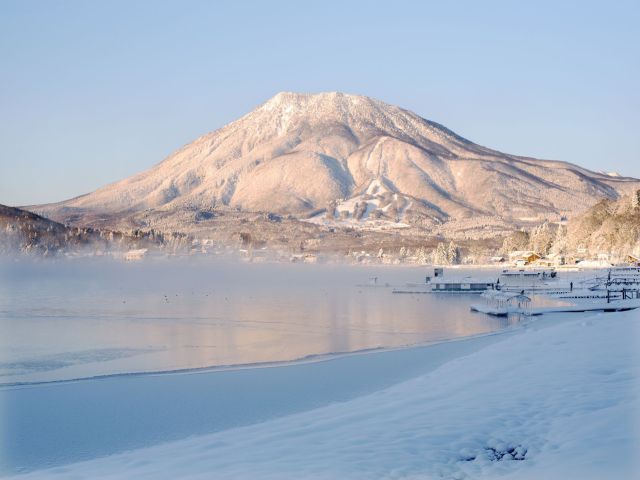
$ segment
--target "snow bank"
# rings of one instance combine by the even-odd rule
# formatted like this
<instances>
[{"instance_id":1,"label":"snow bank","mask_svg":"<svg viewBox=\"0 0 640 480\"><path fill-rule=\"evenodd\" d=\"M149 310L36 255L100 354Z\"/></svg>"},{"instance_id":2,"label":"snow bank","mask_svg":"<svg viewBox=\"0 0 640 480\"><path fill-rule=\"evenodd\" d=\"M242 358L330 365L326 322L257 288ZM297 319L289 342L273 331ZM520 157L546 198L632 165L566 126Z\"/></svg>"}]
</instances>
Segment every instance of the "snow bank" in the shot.
<instances>
[{"instance_id":1,"label":"snow bank","mask_svg":"<svg viewBox=\"0 0 640 480\"><path fill-rule=\"evenodd\" d=\"M640 365L638 351L640 314L633 312L571 317L551 327L539 328L535 323L517 333L474 353L449 362L429 373L367 396L275 420L87 462L28 474L26 478L192 478L259 479L408 478L470 478L565 479L638 478L637 453L640 449L639 407L640 389Z\"/></svg>"}]
</instances>

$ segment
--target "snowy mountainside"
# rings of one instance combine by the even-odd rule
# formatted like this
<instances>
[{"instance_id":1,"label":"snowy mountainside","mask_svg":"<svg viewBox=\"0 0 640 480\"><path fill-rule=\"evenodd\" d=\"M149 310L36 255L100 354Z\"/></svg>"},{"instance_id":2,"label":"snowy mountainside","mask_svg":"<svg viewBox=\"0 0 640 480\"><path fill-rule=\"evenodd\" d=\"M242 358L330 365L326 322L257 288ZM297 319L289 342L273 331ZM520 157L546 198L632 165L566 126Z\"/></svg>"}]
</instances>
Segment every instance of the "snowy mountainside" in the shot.
<instances>
[{"instance_id":1,"label":"snowy mountainside","mask_svg":"<svg viewBox=\"0 0 640 480\"><path fill-rule=\"evenodd\" d=\"M406 228L410 226L410 220L405 222L405 214L413 204L410 198L394 192L379 179L375 179L369 184L364 193L345 199L339 199L328 206L326 210L305 220L309 222L324 226L362 228L373 230L381 230L399 228Z\"/></svg>"},{"instance_id":2,"label":"snowy mountainside","mask_svg":"<svg viewBox=\"0 0 640 480\"><path fill-rule=\"evenodd\" d=\"M472 143L442 126L401 108L368 97L338 93L301 94L282 92L239 119L188 144L149 170L85 195L58 203L32 208L58 221L90 214L119 214L126 216L150 209L215 208L290 214L298 218L316 217L321 212L348 220L344 211L366 202L365 212L357 212L347 221L360 224L408 224L432 227L451 220L470 219L479 216L499 217L509 222L577 213L603 198L614 199L640 187L639 180L590 171L565 162L539 160L505 154ZM385 186L378 192L369 191L372 185Z\"/></svg>"},{"instance_id":3,"label":"snowy mountainside","mask_svg":"<svg viewBox=\"0 0 640 480\"><path fill-rule=\"evenodd\" d=\"M615 257L623 257L629 254L640 255L640 189L632 194L624 196L616 201L608 200L602 200L569 222L565 236L556 238L555 248L559 250L585 248L594 254L606 252Z\"/></svg>"}]
</instances>

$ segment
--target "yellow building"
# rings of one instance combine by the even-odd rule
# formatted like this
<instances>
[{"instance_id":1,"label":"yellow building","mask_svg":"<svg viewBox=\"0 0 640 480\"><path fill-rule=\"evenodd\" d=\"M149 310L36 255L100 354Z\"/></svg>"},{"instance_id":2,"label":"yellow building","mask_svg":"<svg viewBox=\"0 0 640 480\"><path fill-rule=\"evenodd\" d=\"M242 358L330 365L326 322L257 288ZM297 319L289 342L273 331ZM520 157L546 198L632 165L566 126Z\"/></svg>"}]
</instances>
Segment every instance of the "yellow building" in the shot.
<instances>
[{"instance_id":1,"label":"yellow building","mask_svg":"<svg viewBox=\"0 0 640 480\"><path fill-rule=\"evenodd\" d=\"M625 261L627 263L631 265L638 266L640 266L640 258L630 254L626 256Z\"/></svg>"},{"instance_id":2,"label":"yellow building","mask_svg":"<svg viewBox=\"0 0 640 480\"><path fill-rule=\"evenodd\" d=\"M536 253L532 251L515 251L517 252L512 252L509 256L511 263L520 266L524 265L528 265L541 259L541 256Z\"/></svg>"}]
</instances>

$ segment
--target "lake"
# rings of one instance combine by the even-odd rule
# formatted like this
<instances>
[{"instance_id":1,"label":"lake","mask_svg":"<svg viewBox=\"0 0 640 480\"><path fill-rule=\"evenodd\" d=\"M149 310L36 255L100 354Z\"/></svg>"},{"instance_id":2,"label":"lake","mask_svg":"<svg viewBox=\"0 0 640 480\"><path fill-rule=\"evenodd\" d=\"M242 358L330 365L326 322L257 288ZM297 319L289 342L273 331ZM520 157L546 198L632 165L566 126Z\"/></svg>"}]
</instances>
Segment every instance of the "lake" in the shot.
<instances>
[{"instance_id":1,"label":"lake","mask_svg":"<svg viewBox=\"0 0 640 480\"><path fill-rule=\"evenodd\" d=\"M391 288L367 286L371 277L377 277L379 285L422 281L432 270L427 268L380 266L373 267L293 264L258 264L232 263L192 259L123 263L94 260L55 261L34 263L17 262L0 265L0 385L65 380L126 373L157 372L290 361L325 355L421 344L492 332L506 327L513 321L471 313L469 307L474 295L399 295L391 293Z\"/></svg>"},{"instance_id":2,"label":"lake","mask_svg":"<svg viewBox=\"0 0 640 480\"><path fill-rule=\"evenodd\" d=\"M471 313L469 307L475 295L393 295L391 287L368 285L370 277L378 277L378 285L422 282L431 269L386 266L373 267L295 264L247 264L195 259L133 263L98 261L11 262L0 267L0 476L80 461L259 422L368 394L430 371L446 361L475 350L495 340L496 336L481 336L472 341L446 342L503 330L519 321Z\"/></svg>"}]
</instances>

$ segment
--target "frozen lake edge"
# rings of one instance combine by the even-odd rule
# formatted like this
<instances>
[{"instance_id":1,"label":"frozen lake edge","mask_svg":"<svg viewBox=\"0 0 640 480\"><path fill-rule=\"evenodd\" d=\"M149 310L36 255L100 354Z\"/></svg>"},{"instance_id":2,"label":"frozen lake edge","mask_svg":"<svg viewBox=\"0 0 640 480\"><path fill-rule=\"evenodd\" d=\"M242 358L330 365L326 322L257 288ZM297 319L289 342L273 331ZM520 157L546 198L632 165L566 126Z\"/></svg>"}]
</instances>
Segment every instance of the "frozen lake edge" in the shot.
<instances>
[{"instance_id":1,"label":"frozen lake edge","mask_svg":"<svg viewBox=\"0 0 640 480\"><path fill-rule=\"evenodd\" d=\"M451 360L485 347L524 328L526 324L486 334L428 344L321 356L299 361L241 366L217 367L180 371L123 374L59 381L0 387L0 403L7 414L3 434L5 439L1 474L18 473L100 457L156 444L214 432L288 415L363 396L426 373ZM76 428L91 423L91 431ZM223 392L234 392L234 398L228 399ZM537 321L537 329L547 323Z\"/></svg>"},{"instance_id":2,"label":"frozen lake edge","mask_svg":"<svg viewBox=\"0 0 640 480\"><path fill-rule=\"evenodd\" d=\"M540 321L508 334L445 344L442 353L452 352L454 346L477 344L478 348L452 355L422 373L411 372L403 381L362 393L321 406L240 425L214 433L57 468L32 472L28 478L128 478L199 478L214 473L221 478L403 478L418 476L422 478L605 478L631 479L639 472L634 453L640 445L640 430L638 426L639 371L637 346L639 329L637 312L581 316L565 316L566 321ZM330 372L344 372L345 363L363 361L369 378L381 373L376 369L392 362L378 361L388 355L414 355L428 349L432 355L439 345L343 358L298 366L307 380L311 369L333 366ZM170 375L144 378L168 380L192 379L260 372L295 372L296 366L268 369L252 369L197 375ZM49 390L92 383L87 381L44 387ZM299 390L279 392L288 400ZM316 385L316 392L326 390L326 385ZM107 384L111 380L99 380L95 384ZM167 416L166 423L176 420ZM132 432L139 426L129 425Z\"/></svg>"}]
</instances>

